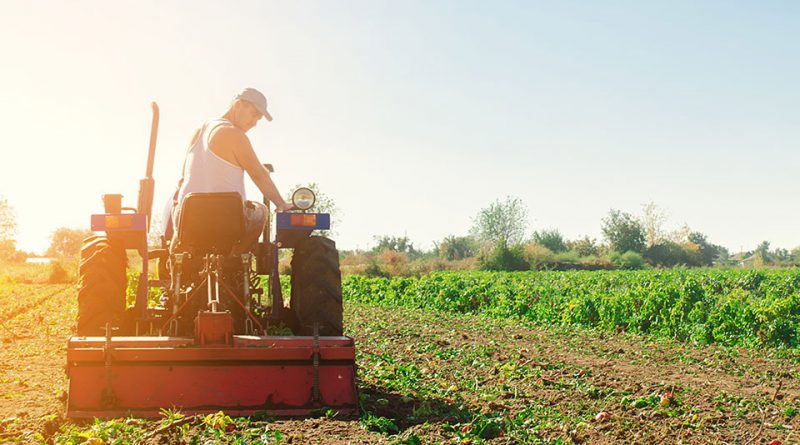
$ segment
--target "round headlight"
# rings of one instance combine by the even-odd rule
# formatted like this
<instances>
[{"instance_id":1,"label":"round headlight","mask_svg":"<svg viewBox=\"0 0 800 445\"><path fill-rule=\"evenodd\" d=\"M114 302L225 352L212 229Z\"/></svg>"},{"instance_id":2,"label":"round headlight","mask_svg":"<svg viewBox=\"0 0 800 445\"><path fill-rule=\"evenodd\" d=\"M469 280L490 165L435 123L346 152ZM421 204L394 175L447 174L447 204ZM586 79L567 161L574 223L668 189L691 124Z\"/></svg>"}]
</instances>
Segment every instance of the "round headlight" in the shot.
<instances>
[{"instance_id":1,"label":"round headlight","mask_svg":"<svg viewBox=\"0 0 800 445\"><path fill-rule=\"evenodd\" d=\"M292 202L295 208L302 210L308 210L314 205L316 198L314 193L311 189L303 187L295 190L292 196Z\"/></svg>"}]
</instances>

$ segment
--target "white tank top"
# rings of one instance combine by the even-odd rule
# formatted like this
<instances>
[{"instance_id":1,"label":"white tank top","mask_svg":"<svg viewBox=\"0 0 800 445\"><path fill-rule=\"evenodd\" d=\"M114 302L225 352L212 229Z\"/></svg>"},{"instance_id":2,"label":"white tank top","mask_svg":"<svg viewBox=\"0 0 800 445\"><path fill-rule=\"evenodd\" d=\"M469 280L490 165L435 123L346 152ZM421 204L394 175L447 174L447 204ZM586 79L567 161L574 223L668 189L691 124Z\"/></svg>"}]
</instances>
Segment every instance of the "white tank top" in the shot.
<instances>
[{"instance_id":1,"label":"white tank top","mask_svg":"<svg viewBox=\"0 0 800 445\"><path fill-rule=\"evenodd\" d=\"M243 200L246 199L244 183L244 171L241 167L234 165L215 154L209 147L209 139L213 130L221 125L231 126L232 122L221 118L208 121L203 126L197 140L189 149L186 158L183 174L183 182L179 190L178 203L182 203L183 198L190 193L238 192Z\"/></svg>"}]
</instances>

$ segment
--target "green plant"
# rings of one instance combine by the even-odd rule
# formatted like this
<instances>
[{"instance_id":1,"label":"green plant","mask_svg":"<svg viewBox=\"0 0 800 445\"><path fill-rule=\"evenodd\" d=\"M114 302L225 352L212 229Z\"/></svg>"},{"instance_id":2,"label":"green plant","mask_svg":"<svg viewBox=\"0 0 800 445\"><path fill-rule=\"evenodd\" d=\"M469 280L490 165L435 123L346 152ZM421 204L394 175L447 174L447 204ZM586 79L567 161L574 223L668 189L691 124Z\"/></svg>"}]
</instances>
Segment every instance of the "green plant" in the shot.
<instances>
[{"instance_id":1,"label":"green plant","mask_svg":"<svg viewBox=\"0 0 800 445\"><path fill-rule=\"evenodd\" d=\"M506 271L517 271L529 269L529 264L525 259L523 248L521 245L508 246L505 241L498 241L488 253L479 259L481 268L485 270Z\"/></svg>"},{"instance_id":2,"label":"green plant","mask_svg":"<svg viewBox=\"0 0 800 445\"><path fill-rule=\"evenodd\" d=\"M362 425L368 430L385 434L396 434L400 431L395 423L390 419L384 417L380 417L367 413L361 420Z\"/></svg>"},{"instance_id":3,"label":"green plant","mask_svg":"<svg viewBox=\"0 0 800 445\"><path fill-rule=\"evenodd\" d=\"M434 272L427 276L398 278L371 278L360 276L348 276L343 282L343 294L346 299L381 304L428 308L467 313L478 313L500 318L515 317L545 324L560 324L596 326L611 330L619 329L702 343L720 343L728 345L761 345L791 347L800 347L800 273L790 269L763 271L699 269L685 270L665 270L534 272L494 272L486 271Z\"/></svg>"}]
</instances>

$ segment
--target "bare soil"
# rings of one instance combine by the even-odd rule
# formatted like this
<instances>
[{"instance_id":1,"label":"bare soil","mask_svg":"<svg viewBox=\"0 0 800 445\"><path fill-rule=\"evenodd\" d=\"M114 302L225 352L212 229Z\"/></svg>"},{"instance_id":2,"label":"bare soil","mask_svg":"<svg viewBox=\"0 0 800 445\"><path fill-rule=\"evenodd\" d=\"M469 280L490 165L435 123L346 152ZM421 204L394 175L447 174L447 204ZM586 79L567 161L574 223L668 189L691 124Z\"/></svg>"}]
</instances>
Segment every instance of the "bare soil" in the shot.
<instances>
[{"instance_id":1,"label":"bare soil","mask_svg":"<svg viewBox=\"0 0 800 445\"><path fill-rule=\"evenodd\" d=\"M599 443L712 443L767 444L776 439L784 443L800 443L800 360L796 352L696 346L668 340L564 327L539 327L516 321L389 307L380 307L346 302L346 333L356 337L362 416L345 419L331 412L316 418L251 421L249 426L280 433L283 443ZM52 442L74 425L63 419L67 382L64 370L66 340L74 330L76 287L63 285L5 284L0 287L0 296L6 304L0 315L0 442ZM170 443L176 440L172 432L150 436L148 443ZM161 423L141 421L145 427L155 431ZM194 423L188 430L200 434L201 424Z\"/></svg>"}]
</instances>

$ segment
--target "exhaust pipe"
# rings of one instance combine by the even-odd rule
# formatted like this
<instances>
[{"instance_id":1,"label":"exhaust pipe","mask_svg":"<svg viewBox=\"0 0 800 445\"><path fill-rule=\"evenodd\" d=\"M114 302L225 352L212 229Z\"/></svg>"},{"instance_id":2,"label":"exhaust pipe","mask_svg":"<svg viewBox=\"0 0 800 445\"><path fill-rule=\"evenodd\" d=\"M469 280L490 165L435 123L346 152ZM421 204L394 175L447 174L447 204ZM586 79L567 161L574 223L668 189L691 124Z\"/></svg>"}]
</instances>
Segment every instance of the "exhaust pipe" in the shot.
<instances>
[{"instance_id":1,"label":"exhaust pipe","mask_svg":"<svg viewBox=\"0 0 800 445\"><path fill-rule=\"evenodd\" d=\"M149 148L145 177L140 180L139 194L138 199L137 212L146 214L147 226L148 233L151 221L152 208L154 193L154 188L155 182L152 176L158 129L159 117L159 109L156 102L152 102L151 105L153 113L151 128Z\"/></svg>"}]
</instances>

